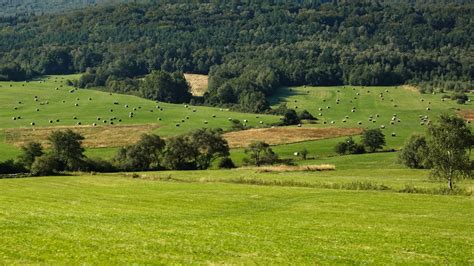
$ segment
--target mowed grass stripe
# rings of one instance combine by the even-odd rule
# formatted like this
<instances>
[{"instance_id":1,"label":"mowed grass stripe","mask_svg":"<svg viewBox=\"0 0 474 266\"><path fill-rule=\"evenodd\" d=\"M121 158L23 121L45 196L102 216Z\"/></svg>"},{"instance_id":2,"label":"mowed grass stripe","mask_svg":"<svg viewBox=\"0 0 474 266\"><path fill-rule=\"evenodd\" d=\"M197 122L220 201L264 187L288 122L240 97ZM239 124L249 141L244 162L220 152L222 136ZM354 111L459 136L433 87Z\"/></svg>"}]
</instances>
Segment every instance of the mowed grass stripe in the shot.
<instances>
[{"instance_id":1,"label":"mowed grass stripe","mask_svg":"<svg viewBox=\"0 0 474 266\"><path fill-rule=\"evenodd\" d=\"M298 188L264 187L243 185L167 183L129 179L113 176L78 176L72 177L51 177L14 180L2 180L2 193L0 197L0 224L2 228L0 239L0 259L5 263L129 263L173 263L184 264L247 263L273 264L306 263L472 263L472 198L372 192L355 192Z\"/></svg>"}]
</instances>

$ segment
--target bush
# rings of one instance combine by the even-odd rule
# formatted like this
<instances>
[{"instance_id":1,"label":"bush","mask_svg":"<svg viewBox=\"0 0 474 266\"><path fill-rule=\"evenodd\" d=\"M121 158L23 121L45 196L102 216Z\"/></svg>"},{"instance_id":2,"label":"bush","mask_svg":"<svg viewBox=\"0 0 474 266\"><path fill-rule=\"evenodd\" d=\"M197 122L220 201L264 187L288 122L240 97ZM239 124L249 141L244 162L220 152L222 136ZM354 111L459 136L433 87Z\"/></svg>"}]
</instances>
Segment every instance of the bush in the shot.
<instances>
[{"instance_id":1,"label":"bush","mask_svg":"<svg viewBox=\"0 0 474 266\"><path fill-rule=\"evenodd\" d=\"M12 160L6 160L8 161L0 162L0 174L10 174L23 173L27 172L27 169L25 169L22 163L16 162Z\"/></svg>"},{"instance_id":2,"label":"bush","mask_svg":"<svg viewBox=\"0 0 474 266\"><path fill-rule=\"evenodd\" d=\"M90 159L92 158L88 158L84 161L87 171L98 172L113 172L117 171L117 170L111 162L98 158Z\"/></svg>"},{"instance_id":3,"label":"bush","mask_svg":"<svg viewBox=\"0 0 474 266\"><path fill-rule=\"evenodd\" d=\"M309 120L314 121L318 119L315 117L310 113L306 110L304 110L298 115L300 120Z\"/></svg>"},{"instance_id":4,"label":"bush","mask_svg":"<svg viewBox=\"0 0 474 266\"><path fill-rule=\"evenodd\" d=\"M227 157L222 157L224 158L221 158L218 164L218 168L221 169L231 169L236 167L234 163L231 158Z\"/></svg>"},{"instance_id":5,"label":"bush","mask_svg":"<svg viewBox=\"0 0 474 266\"><path fill-rule=\"evenodd\" d=\"M282 123L284 125L296 125L300 123L300 119L295 111L291 109L288 109L283 118Z\"/></svg>"},{"instance_id":6,"label":"bush","mask_svg":"<svg viewBox=\"0 0 474 266\"><path fill-rule=\"evenodd\" d=\"M399 154L399 161L406 166L410 168L422 169L426 167L424 161L427 154L428 148L427 143L425 137L421 136L413 135L406 143L404 147Z\"/></svg>"},{"instance_id":7,"label":"bush","mask_svg":"<svg viewBox=\"0 0 474 266\"><path fill-rule=\"evenodd\" d=\"M335 150L339 155L352 154L362 154L366 152L365 147L361 144L356 143L351 136L344 141L339 143L335 146Z\"/></svg>"},{"instance_id":8,"label":"bush","mask_svg":"<svg viewBox=\"0 0 474 266\"><path fill-rule=\"evenodd\" d=\"M31 167L31 174L35 175L36 176L41 176L52 175L57 173L59 167L59 163L58 159L51 155L47 154L36 158Z\"/></svg>"}]
</instances>

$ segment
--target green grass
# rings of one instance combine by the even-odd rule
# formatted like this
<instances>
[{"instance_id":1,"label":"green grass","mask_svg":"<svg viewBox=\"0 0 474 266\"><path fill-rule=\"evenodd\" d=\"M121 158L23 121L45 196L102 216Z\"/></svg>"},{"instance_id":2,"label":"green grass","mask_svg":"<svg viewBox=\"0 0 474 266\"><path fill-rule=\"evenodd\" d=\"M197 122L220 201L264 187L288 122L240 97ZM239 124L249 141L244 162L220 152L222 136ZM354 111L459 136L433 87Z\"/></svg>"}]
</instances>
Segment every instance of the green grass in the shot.
<instances>
[{"instance_id":1,"label":"green grass","mask_svg":"<svg viewBox=\"0 0 474 266\"><path fill-rule=\"evenodd\" d=\"M181 183L142 180L110 175L106 176L72 176L1 180L0 209L0 261L4 264L78 264L278 264L368 264L472 264L473 238L472 230L473 208L472 196L442 196L366 191L354 191L242 185L217 183ZM224 171L178 172L190 175L221 175Z\"/></svg>"},{"instance_id":2,"label":"green grass","mask_svg":"<svg viewBox=\"0 0 474 266\"><path fill-rule=\"evenodd\" d=\"M340 127L351 127L378 128L383 125L385 126L384 132L387 140L387 148L399 149L410 135L414 133L423 134L427 125L421 126L419 115L428 116L430 120L435 121L438 115L445 112L453 113L458 109L473 109L472 103L461 105L451 100L442 101L442 94L423 94L400 87L370 87L348 86L337 86L333 87L305 87L283 88L270 100L276 106L281 103L286 103L289 108L296 108L301 111L305 109L320 119L320 124L307 126L325 127L330 125ZM402 122L391 125L390 122L394 114ZM371 115L376 119L376 123L367 121ZM320 142L333 142L333 140L324 140ZM357 112L350 112L354 106ZM381 92L383 96L383 102L379 96ZM363 125L357 125L360 120ZM348 116L345 123L342 121ZM337 99L341 101L336 105ZM471 99L473 94L468 94ZM324 116L319 116L320 112ZM331 124L332 120L336 124ZM396 136L392 137L393 132ZM426 108L430 108L429 112Z\"/></svg>"},{"instance_id":3,"label":"green grass","mask_svg":"<svg viewBox=\"0 0 474 266\"><path fill-rule=\"evenodd\" d=\"M66 76L49 76L39 80L27 82L0 82L0 159L12 158L18 154L18 149L11 145L5 144L1 129L12 128L30 128L33 121L36 127L67 126L75 126L79 121L83 125L91 125L97 122L97 117L109 120L116 116L115 125L154 124L160 127L152 132L164 137L181 134L195 129L207 127L228 129L231 125L228 119L248 120L248 125L254 127L264 126L279 121L278 116L252 114L235 112L219 108L199 106L190 106L186 108L184 104L177 104L159 103L130 95L112 94L95 90L79 89L72 93L69 91L73 88L66 85L66 79L77 79L78 75L70 75ZM91 156L104 156L102 149L88 151ZM134 118L129 117L130 112L134 112ZM49 123L49 119L55 122L58 118L60 122ZM21 116L19 121L12 118ZM112 151L108 150L107 157ZM33 100L38 96L38 101ZM118 122L119 118L123 122ZM175 124L180 124L179 128ZM75 106L76 102L79 106Z\"/></svg>"}]
</instances>

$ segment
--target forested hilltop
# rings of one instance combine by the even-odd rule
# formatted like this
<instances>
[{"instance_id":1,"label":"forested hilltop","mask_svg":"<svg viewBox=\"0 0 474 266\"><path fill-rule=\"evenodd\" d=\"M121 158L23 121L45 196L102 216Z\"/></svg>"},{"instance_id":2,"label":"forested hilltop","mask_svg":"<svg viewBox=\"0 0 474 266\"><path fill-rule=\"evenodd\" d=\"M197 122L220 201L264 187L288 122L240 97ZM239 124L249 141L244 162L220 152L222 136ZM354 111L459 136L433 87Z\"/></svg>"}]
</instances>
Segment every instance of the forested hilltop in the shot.
<instances>
[{"instance_id":1,"label":"forested hilltop","mask_svg":"<svg viewBox=\"0 0 474 266\"><path fill-rule=\"evenodd\" d=\"M104 4L109 4L129 2L136 2L132 0L0 0L0 16L21 16L33 14L37 14L52 13L73 9L83 8L91 5Z\"/></svg>"},{"instance_id":2,"label":"forested hilltop","mask_svg":"<svg viewBox=\"0 0 474 266\"><path fill-rule=\"evenodd\" d=\"M467 1L324 1L281 3L266 1L213 1L209 3L194 1L175 3L171 1L157 1L153 3L137 3L91 8L63 14L21 17L4 17L0 24L0 80L23 80L37 75L87 72L77 85L81 87L106 86L115 91L126 92L138 90L138 79L154 70L210 74L209 90L203 99L209 104L237 106L241 110L260 112L268 108L265 98L281 85L338 85L342 84L365 85L389 85L411 83L419 84L424 90L445 89L461 91L472 88L474 72L473 42L474 36L474 4Z\"/></svg>"}]
</instances>

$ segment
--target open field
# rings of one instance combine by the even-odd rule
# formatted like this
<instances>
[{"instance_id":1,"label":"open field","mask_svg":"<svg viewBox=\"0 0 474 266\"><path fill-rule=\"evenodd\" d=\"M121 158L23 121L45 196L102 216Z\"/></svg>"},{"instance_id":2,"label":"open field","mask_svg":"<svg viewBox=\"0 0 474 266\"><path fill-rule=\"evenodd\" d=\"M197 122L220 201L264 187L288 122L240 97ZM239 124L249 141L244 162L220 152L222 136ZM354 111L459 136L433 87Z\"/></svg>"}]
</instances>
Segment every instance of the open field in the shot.
<instances>
[{"instance_id":1,"label":"open field","mask_svg":"<svg viewBox=\"0 0 474 266\"><path fill-rule=\"evenodd\" d=\"M445 264L472 264L473 238L472 230L473 206L472 196L443 196L370 191L355 191L284 186L261 186L207 182L167 182L136 179L115 175L103 176L72 176L1 180L2 192L0 196L0 260L7 264L49 263L60 264L76 263L99 264L109 263L228 264L289 264L341 263L410 264L414 263ZM160 173L177 177L183 174L197 178L212 178L226 175L225 171L195 171L191 172ZM332 172L307 173L307 178L318 179L320 175Z\"/></svg>"},{"instance_id":2,"label":"open field","mask_svg":"<svg viewBox=\"0 0 474 266\"><path fill-rule=\"evenodd\" d=\"M206 91L207 91L208 85L208 77L207 75L193 74L184 74L185 77L191 87L192 93L195 96L203 96Z\"/></svg>"},{"instance_id":3,"label":"open field","mask_svg":"<svg viewBox=\"0 0 474 266\"><path fill-rule=\"evenodd\" d=\"M25 82L0 82L0 160L14 158L18 153L17 145L37 137L55 128L72 128L77 131L89 132L89 137L95 139L85 141L92 147L115 147L124 143L127 139L134 140L138 133L153 133L166 137L184 133L194 129L206 127L227 129L231 126L229 119L247 120L249 126L257 127L267 125L279 121L278 116L249 114L229 111L225 109L199 106L189 106L182 104L157 103L152 101L129 95L112 94L100 91L81 89L75 90L65 84L67 79L76 79L78 75L67 76L50 76L40 80ZM116 132L123 132L114 137L101 131ZM109 145L102 143L100 139L104 140L111 136ZM131 139L121 137L125 135L132 135ZM143 131L144 127L151 130ZM96 152L100 155L101 149ZM129 113L134 113L132 118Z\"/></svg>"}]
</instances>

